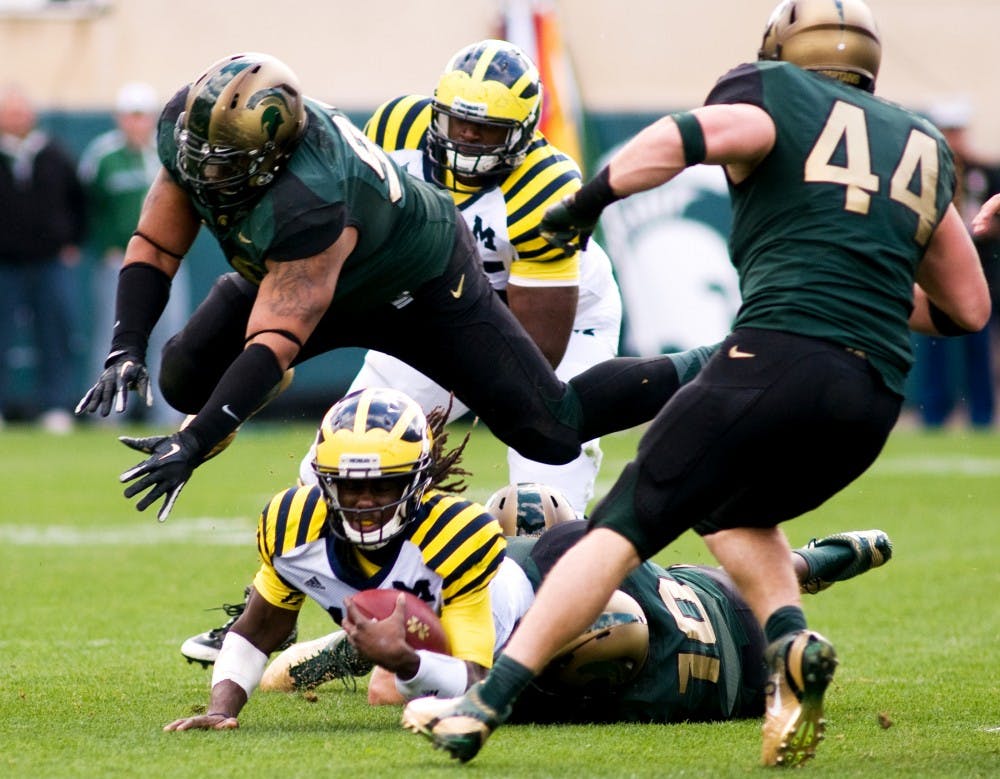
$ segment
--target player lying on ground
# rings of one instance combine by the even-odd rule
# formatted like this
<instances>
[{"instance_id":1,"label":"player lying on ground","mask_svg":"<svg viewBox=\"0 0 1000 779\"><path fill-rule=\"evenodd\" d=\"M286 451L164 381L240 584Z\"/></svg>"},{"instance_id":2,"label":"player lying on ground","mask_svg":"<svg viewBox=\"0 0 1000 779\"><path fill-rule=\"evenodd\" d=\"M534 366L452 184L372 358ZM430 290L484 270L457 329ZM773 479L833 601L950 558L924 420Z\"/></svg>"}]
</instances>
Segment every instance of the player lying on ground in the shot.
<instances>
[{"instance_id":1,"label":"player lying on ground","mask_svg":"<svg viewBox=\"0 0 1000 779\"><path fill-rule=\"evenodd\" d=\"M417 594L438 613L452 653L379 653L378 661L397 676L401 694L408 698L434 691L464 692L470 677L480 679L490 665L497 645L503 643L532 598L532 587L521 569L504 555L505 541L499 524L482 507L453 494L463 488L458 462L464 444L445 452L447 409L436 409L428 418L409 397L398 391L379 388L351 394L329 408L320 428L314 464L319 486L290 488L275 496L260 514L257 545L262 560L245 609L225 636L214 670L208 714L171 723L167 729L236 726L236 716L260 681L269 654L290 634L307 594L351 633L365 632L367 627L349 600L365 589L390 588ZM352 674L366 674L372 666L341 639L337 659Z\"/></svg>"},{"instance_id":2,"label":"player lying on ground","mask_svg":"<svg viewBox=\"0 0 1000 779\"><path fill-rule=\"evenodd\" d=\"M539 700L527 699L519 711L539 721L560 721L713 719L759 715L764 673L761 636L756 632L743 604L719 569L683 566L666 569L649 563L622 587L600 620L552 664L551 673L542 677L536 689ZM379 622L362 625L350 606L340 632L281 654L265 672L265 685L271 689L310 689L327 680L364 674L378 662L369 684L369 701L374 704L401 703L413 694L411 682L398 680L387 668L417 667L416 677L422 676L424 663L449 662L409 648L401 612ZM525 533L508 539L507 558L535 589L549 567L579 536L586 525L568 512L546 511L544 500L562 497L544 485L522 484L505 487L489 499L507 533ZM879 531L859 531L828 537L794 553L804 589L814 592L883 564L892 554L888 538ZM237 728L237 715L246 699L216 672L208 714L173 721L166 730ZM250 619L240 618L234 626L243 638L260 639L255 626L268 610L279 610L254 592L247 608ZM688 680L679 678L676 657L693 649L711 659ZM457 683L468 684L483 673L475 664L466 663L464 676L458 663L450 662ZM494 606L498 623L511 617L501 598ZM707 622L691 637L692 614L703 615ZM316 673L316 656L333 656L335 663L322 662L323 675ZM219 662L229 665L233 651L231 639ZM496 652L502 646L504 629L497 632ZM735 645L743 649L741 657L728 650ZM522 579L508 574L506 585ZM534 535L540 527L546 529L540 540ZM742 691L735 695L734 678Z\"/></svg>"},{"instance_id":3,"label":"player lying on ground","mask_svg":"<svg viewBox=\"0 0 1000 779\"><path fill-rule=\"evenodd\" d=\"M675 721L761 715L765 677L762 633L728 576L716 567L678 565L667 568L648 562L628 577L594 625L559 655L531 689L535 692L514 710L517 718L538 721ZM550 566L584 533L585 523L553 508L566 500L547 485L522 484L503 487L486 502L508 535L507 557L516 561L536 589ZM816 540L791 554L803 592L814 593L885 563L891 556L891 543L881 530L845 532ZM261 690L306 690L342 676L344 664L331 661L341 645L340 631L287 649L266 668ZM370 704L403 703L390 675L376 665L367 689ZM369 659L375 661L377 645L351 641ZM684 657L691 667L682 673Z\"/></svg>"}]
</instances>

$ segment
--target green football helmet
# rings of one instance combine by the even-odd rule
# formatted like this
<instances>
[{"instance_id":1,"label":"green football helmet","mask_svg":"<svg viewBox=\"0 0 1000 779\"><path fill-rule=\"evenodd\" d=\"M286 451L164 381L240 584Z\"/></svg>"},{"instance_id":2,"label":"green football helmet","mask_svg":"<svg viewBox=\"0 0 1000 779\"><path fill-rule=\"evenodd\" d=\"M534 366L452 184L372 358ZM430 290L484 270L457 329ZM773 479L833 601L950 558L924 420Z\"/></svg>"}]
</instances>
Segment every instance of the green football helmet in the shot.
<instances>
[{"instance_id":1,"label":"green football helmet","mask_svg":"<svg viewBox=\"0 0 1000 779\"><path fill-rule=\"evenodd\" d=\"M539 536L547 529L558 523L579 519L567 499L557 489L544 484L523 482L514 484L509 484L493 493L484 505L487 511L499 521L505 536Z\"/></svg>"},{"instance_id":2,"label":"green football helmet","mask_svg":"<svg viewBox=\"0 0 1000 779\"><path fill-rule=\"evenodd\" d=\"M879 33L871 10L863 0L783 0L773 11L768 21L757 59L787 61L806 69L816 71L869 91L873 91L881 60L881 46Z\"/></svg>"},{"instance_id":3,"label":"green football helmet","mask_svg":"<svg viewBox=\"0 0 1000 779\"><path fill-rule=\"evenodd\" d=\"M273 180L288 159L306 128L307 118L304 99L295 74L283 63L265 54L245 53L227 57L215 63L190 85L184 109L177 119L174 133L177 149L176 163L180 178L202 205L213 210L226 210L240 207L256 199Z\"/></svg>"},{"instance_id":4,"label":"green football helmet","mask_svg":"<svg viewBox=\"0 0 1000 779\"><path fill-rule=\"evenodd\" d=\"M615 590L601 614L585 632L565 645L543 671L537 682L541 689L557 693L566 693L586 697L612 694L619 688L635 679L643 668L649 653L649 629L646 616L638 602L622 590Z\"/></svg>"}]
</instances>

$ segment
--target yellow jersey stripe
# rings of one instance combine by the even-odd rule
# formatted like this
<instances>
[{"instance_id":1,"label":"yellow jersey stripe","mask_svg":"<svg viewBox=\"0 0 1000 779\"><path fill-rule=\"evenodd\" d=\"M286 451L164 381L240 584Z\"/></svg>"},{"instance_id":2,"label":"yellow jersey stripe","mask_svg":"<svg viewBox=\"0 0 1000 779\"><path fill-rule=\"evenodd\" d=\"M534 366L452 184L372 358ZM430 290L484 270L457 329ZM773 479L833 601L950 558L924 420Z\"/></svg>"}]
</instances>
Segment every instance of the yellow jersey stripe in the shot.
<instances>
[{"instance_id":1,"label":"yellow jersey stripe","mask_svg":"<svg viewBox=\"0 0 1000 779\"><path fill-rule=\"evenodd\" d=\"M402 149L416 149L421 146L431 119L431 99L418 95L407 95L386 102L375 111L365 126L365 132L368 137L387 151Z\"/></svg>"},{"instance_id":2,"label":"yellow jersey stripe","mask_svg":"<svg viewBox=\"0 0 1000 779\"><path fill-rule=\"evenodd\" d=\"M427 517L410 537L411 542L420 547L426 564L442 576L442 595L444 602L485 585L495 572L503 558L506 544L498 523L479 506L442 493L429 492L424 504L429 510Z\"/></svg>"}]
</instances>

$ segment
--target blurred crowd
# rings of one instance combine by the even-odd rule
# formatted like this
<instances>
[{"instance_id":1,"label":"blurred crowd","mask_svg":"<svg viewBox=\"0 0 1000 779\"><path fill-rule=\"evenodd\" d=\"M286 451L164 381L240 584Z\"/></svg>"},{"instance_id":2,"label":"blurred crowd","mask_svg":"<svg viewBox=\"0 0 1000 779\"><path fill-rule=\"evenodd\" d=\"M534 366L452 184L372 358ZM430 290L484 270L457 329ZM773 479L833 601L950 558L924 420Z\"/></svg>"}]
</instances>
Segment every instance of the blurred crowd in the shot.
<instances>
[{"instance_id":1,"label":"blurred crowd","mask_svg":"<svg viewBox=\"0 0 1000 779\"><path fill-rule=\"evenodd\" d=\"M141 204L159 168L155 145L155 127L162 103L151 85L135 82L122 85L115 103L112 128L92 138L76 161L64 140L47 131L31 95L15 83L0 88L0 202L5 228L0 234L0 426L14 420L32 422L51 434L68 434L74 427L73 409L84 388L84 377L104 362L110 341L117 276L126 245L136 225ZM164 338L181 327L190 310L189 284L185 274L173 287L171 301L149 347L154 372ZM148 410L136 408L131 419L172 425L181 419L162 402Z\"/></svg>"}]
</instances>

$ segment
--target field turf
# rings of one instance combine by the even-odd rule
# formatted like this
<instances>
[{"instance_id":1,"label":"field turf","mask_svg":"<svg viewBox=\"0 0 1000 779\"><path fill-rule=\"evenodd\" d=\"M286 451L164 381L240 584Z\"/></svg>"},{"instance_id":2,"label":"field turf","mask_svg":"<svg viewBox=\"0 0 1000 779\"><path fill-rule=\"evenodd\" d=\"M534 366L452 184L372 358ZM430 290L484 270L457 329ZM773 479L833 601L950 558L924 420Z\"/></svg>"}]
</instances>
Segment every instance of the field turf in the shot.
<instances>
[{"instance_id":1,"label":"field turf","mask_svg":"<svg viewBox=\"0 0 1000 779\"><path fill-rule=\"evenodd\" d=\"M354 691L336 682L319 689L311 702L300 695L257 694L245 709L237 732L163 733L163 723L199 710L206 704L210 671L185 663L178 650L182 639L226 621L219 604L238 602L257 565L254 537L256 514L273 492L293 482L301 455L313 434L309 426L251 423L230 450L197 471L166 523L157 523L154 509L140 514L122 496L116 475L140 459L105 429L85 428L64 439L12 424L0 433L0 577L0 777L52 779L60 777L463 777L721 777L758 775L759 723L755 721L662 726L504 727L474 761L463 768L399 727L399 708L368 708L362 679ZM992 777L1000 774L1000 439L991 435L898 431L872 471L821 508L785 526L793 546L838 530L880 527L893 537L896 555L886 567L805 600L810 624L835 642L842 663L827 696L828 738L806 771L811 777ZM482 502L507 479L504 451L486 431L476 428L464 462L475 473L467 495ZM600 494L636 449L637 431L606 437ZM701 542L689 533L656 558L661 562L710 562ZM310 602L299 619L302 637L330 631L329 619Z\"/></svg>"}]
</instances>

